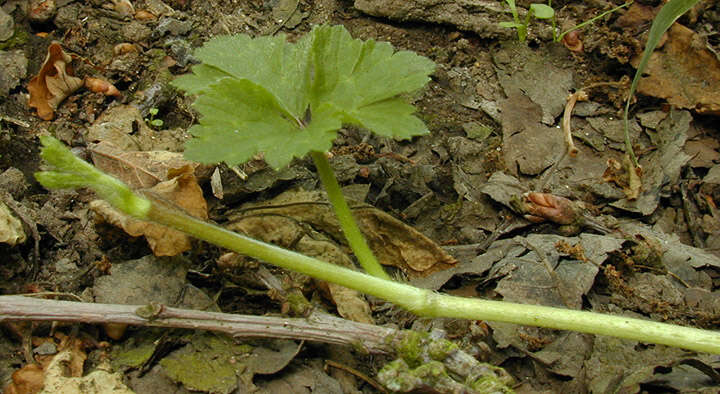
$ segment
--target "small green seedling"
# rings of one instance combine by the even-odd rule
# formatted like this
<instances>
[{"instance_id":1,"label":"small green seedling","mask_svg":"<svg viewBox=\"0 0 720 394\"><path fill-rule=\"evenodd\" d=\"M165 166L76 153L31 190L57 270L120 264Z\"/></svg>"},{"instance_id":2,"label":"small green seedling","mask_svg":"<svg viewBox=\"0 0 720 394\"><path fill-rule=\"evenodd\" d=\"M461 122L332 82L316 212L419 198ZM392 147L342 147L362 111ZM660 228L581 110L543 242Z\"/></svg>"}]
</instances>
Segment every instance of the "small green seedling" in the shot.
<instances>
[{"instance_id":1,"label":"small green seedling","mask_svg":"<svg viewBox=\"0 0 720 394\"><path fill-rule=\"evenodd\" d=\"M145 118L145 120L147 123L155 128L160 128L162 127L164 123L162 119L156 118L154 117L158 115L160 109L153 107L148 110L149 117Z\"/></svg>"},{"instance_id":2,"label":"small green seedling","mask_svg":"<svg viewBox=\"0 0 720 394\"><path fill-rule=\"evenodd\" d=\"M262 151L268 163L278 168L309 152L340 220L349 243L367 274L335 265L241 235L187 215L167 204L139 194L76 156L55 138L43 135L41 156L56 169L37 173L35 178L47 188L69 188L90 187L119 210L135 217L177 229L197 238L250 257L384 299L421 316L496 321L606 335L720 354L720 333L627 317L535 305L452 296L390 280L372 255L349 210L325 155L342 123L359 125L385 136L405 138L428 132L423 122L414 116L414 107L404 101L400 95L424 87L435 65L429 60L407 51L396 52L389 44L352 39L343 27L320 26L294 44L287 43L283 36L252 38L247 36L217 37L195 53L204 63L193 68L193 74L178 78L176 86L198 96L194 106L202 115L201 122L190 129L195 138L187 145L186 156L207 163L222 161L232 165L245 161Z\"/></svg>"},{"instance_id":3,"label":"small green seedling","mask_svg":"<svg viewBox=\"0 0 720 394\"><path fill-rule=\"evenodd\" d=\"M553 8L545 4L535 3L531 4L524 21L521 21L515 2L515 0L505 0L509 7L513 18L512 22L505 21L499 23L500 26L506 28L516 28L519 42L525 42L527 37L527 30L532 16L538 19L553 19L555 14Z\"/></svg>"}]
</instances>

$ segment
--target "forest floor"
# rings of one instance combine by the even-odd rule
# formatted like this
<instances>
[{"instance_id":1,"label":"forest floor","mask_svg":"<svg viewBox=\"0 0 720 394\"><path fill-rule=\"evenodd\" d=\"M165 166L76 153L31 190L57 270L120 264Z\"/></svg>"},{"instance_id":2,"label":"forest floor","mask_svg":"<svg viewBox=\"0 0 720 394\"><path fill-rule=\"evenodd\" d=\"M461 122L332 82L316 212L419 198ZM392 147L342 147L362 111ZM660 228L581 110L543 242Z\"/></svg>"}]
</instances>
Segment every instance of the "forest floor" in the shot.
<instances>
[{"instance_id":1,"label":"forest floor","mask_svg":"<svg viewBox=\"0 0 720 394\"><path fill-rule=\"evenodd\" d=\"M192 101L169 83L198 63L192 52L213 36L229 34L286 34L292 42L318 24L343 24L355 38L390 42L397 50L412 50L438 64L427 87L412 98L431 134L400 142L350 127L339 132L330 161L346 194L370 213L364 230L380 235L387 251L373 244L395 278L418 286L455 295L596 311L710 329L720 325L720 121L720 3L702 1L671 28L650 61L630 110L630 137L642 167L641 186L628 173L621 113L659 1L641 1L601 18L556 43L548 20L532 20L527 42L518 42L516 31L497 24L512 19L503 1L273 0L3 1L0 16L0 255L0 295L54 292L49 298L111 304L150 304L254 315L290 316L284 291L300 291L316 308L352 320L387 327L442 333L477 359L503 368L514 379L509 387L518 392L716 392L720 383L719 356L613 338L494 322L420 318L378 299L353 294L225 251L197 240L122 230L119 217L87 190L48 192L32 176L43 167L38 136L51 134L102 169L143 188L168 179L167 172L188 164L178 157L197 117ZM4 323L0 338L0 385L19 393L37 392L59 350L72 348L76 378L102 367L122 374L123 384L138 393L231 392L375 392L382 389L369 384L394 355L368 355L346 346L286 339L242 340L203 331L131 326L119 334L96 324ZM277 172L258 159L233 169L225 165L186 168L200 191L189 204L202 207L208 220L261 239L296 248L304 238L316 242L302 252L319 256L330 247L352 260L325 204L311 159L299 159ZM583 218L570 225L528 220L515 204L527 192L540 192L555 205L571 201ZM32 81L48 58L87 87L67 90L60 102L33 97ZM558 30L567 29L622 4L616 0L554 1ZM567 109L577 154L569 156L562 121L571 94L585 91L588 98ZM404 250L437 250L436 259L404 259ZM118 92L95 88L90 77L111 83ZM93 392L111 392L108 383Z\"/></svg>"}]
</instances>

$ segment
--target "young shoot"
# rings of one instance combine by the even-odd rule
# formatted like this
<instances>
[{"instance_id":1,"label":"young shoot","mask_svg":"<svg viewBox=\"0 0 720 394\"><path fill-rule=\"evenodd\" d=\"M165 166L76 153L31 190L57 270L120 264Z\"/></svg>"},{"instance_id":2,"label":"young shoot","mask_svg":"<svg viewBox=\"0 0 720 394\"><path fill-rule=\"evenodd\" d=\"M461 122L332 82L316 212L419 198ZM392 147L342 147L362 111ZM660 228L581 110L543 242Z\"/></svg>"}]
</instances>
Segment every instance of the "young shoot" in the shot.
<instances>
[{"instance_id":1,"label":"young shoot","mask_svg":"<svg viewBox=\"0 0 720 394\"><path fill-rule=\"evenodd\" d=\"M535 305L450 296L390 280L373 256L349 211L324 153L329 150L339 128L344 124L358 125L386 137L407 138L428 132L422 121L414 116L415 109L399 96L423 87L435 66L430 60L407 51L395 52L389 44L352 39L343 27L320 26L292 45L281 36L252 38L246 35L214 38L195 53L204 63L193 67L193 74L179 78L175 85L196 96L195 107L203 117L190 131L196 137L187 144L187 158L207 163L224 161L230 166L244 162L260 152L272 167L284 167L294 158L310 154L339 217L349 244L368 274L335 265L241 235L187 215L160 201L138 195L122 183L75 156L53 137L42 137L42 156L55 170L35 174L38 181L48 188L69 188L90 187L119 210L141 219L165 225L216 245L256 259L384 299L421 316L488 320L605 335L720 354L720 333L626 317Z\"/></svg>"},{"instance_id":2,"label":"young shoot","mask_svg":"<svg viewBox=\"0 0 720 394\"><path fill-rule=\"evenodd\" d=\"M149 125L155 128L161 128L165 122L161 119L155 117L160 113L158 108L153 107L148 110L148 115L149 115L145 120Z\"/></svg>"},{"instance_id":3,"label":"young shoot","mask_svg":"<svg viewBox=\"0 0 720 394\"><path fill-rule=\"evenodd\" d=\"M506 21L498 23L500 26L506 28L516 28L519 42L525 42L527 37L527 30L532 16L538 19L552 19L555 14L553 9L549 6L544 4L536 3L531 4L524 20L521 20L516 5L515 0L505 0L509 7L514 21Z\"/></svg>"},{"instance_id":4,"label":"young shoot","mask_svg":"<svg viewBox=\"0 0 720 394\"><path fill-rule=\"evenodd\" d=\"M421 316L457 318L496 321L613 336L627 339L673 346L720 355L720 333L711 331L627 317L536 305L451 296L366 274L319 260L235 233L185 214L159 201L137 195L120 181L107 175L75 156L57 140L51 137L40 137L43 144L42 156L55 170L36 173L37 180L47 188L69 188L90 187L119 210L143 220L152 221L184 232L195 237L247 256L384 299Z\"/></svg>"},{"instance_id":5,"label":"young shoot","mask_svg":"<svg viewBox=\"0 0 720 394\"><path fill-rule=\"evenodd\" d=\"M408 51L395 51L389 43L353 39L343 26L318 26L296 43L287 42L283 35L253 38L247 35L215 37L197 50L195 56L204 62L192 68L193 73L175 79L174 85L190 94L198 95L193 107L201 114L200 122L189 129L194 138L186 144L185 156L189 159L205 163L225 162L230 166L245 162L260 153L268 164L277 169L286 166L292 159L310 154L348 242L362 267L373 276L388 277L373 255L352 216L325 154L330 149L339 129L344 125L360 126L382 136L403 139L429 133L424 123L414 115L415 109L400 96L424 88L436 66L431 60Z\"/></svg>"}]
</instances>

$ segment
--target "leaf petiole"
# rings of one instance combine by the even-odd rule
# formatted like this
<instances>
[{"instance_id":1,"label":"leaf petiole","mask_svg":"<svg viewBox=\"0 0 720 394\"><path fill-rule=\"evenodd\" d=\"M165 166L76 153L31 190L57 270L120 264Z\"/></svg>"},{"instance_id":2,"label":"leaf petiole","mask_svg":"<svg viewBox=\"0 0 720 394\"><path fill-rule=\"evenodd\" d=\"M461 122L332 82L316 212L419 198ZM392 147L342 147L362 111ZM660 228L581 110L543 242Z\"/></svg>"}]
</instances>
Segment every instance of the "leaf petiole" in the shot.
<instances>
[{"instance_id":1,"label":"leaf petiole","mask_svg":"<svg viewBox=\"0 0 720 394\"><path fill-rule=\"evenodd\" d=\"M338 218L341 227L350 246L361 265L365 270L369 274L382 279L390 280L390 278L379 263L370 249L364 237L354 219L328 161L325 153L315 151L310 153L318 172L320 179Z\"/></svg>"}]
</instances>

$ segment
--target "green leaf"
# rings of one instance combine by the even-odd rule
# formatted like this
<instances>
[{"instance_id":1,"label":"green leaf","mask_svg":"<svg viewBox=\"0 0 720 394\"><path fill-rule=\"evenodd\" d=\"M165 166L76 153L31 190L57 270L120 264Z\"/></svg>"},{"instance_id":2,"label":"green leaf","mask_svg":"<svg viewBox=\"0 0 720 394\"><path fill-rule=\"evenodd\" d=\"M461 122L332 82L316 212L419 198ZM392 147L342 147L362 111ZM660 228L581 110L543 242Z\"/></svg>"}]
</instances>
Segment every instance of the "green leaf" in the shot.
<instances>
[{"instance_id":1,"label":"green leaf","mask_svg":"<svg viewBox=\"0 0 720 394\"><path fill-rule=\"evenodd\" d=\"M296 44L287 43L284 35L252 38L246 35L216 37L197 50L195 55L204 63L192 68L193 74L187 74L173 81L174 86L193 94L204 92L214 83L224 78L230 77L249 80L264 87L274 95L285 110L297 117L302 117L307 106L308 85L310 76L307 57L308 38L302 39Z\"/></svg>"},{"instance_id":2,"label":"green leaf","mask_svg":"<svg viewBox=\"0 0 720 394\"><path fill-rule=\"evenodd\" d=\"M310 126L304 127L290 114L285 111L274 95L263 87L246 79L225 78L209 86L207 90L197 98L193 106L204 115L200 123L191 127L190 132L196 137L186 144L185 157L199 162L212 163L223 161L230 166L245 162L262 151L265 155L265 160L273 167L282 167L295 157L301 157L314 147L315 142L328 150L341 124L339 120L311 122ZM323 112L317 114L322 118Z\"/></svg>"},{"instance_id":3,"label":"green leaf","mask_svg":"<svg viewBox=\"0 0 720 394\"><path fill-rule=\"evenodd\" d=\"M656 16L650 29L648 38L643 55L635 73L627 99L623 117L624 123L626 150L629 153L634 165L637 166L638 162L633 150L629 135L629 129L628 116L630 101L633 96L640 78L653 52L659 43L663 35L677 19L694 6L700 0L671 0L664 5Z\"/></svg>"},{"instance_id":4,"label":"green leaf","mask_svg":"<svg viewBox=\"0 0 720 394\"><path fill-rule=\"evenodd\" d=\"M197 51L195 55L205 63L193 67L193 73L176 79L174 85L198 96L194 106L202 115L198 124L189 129L194 138L186 144L186 156L190 159L207 163L224 161L231 165L245 162L260 152L271 166L277 168L285 166L295 157L301 157L311 151L330 150L337 131L343 123L361 126L384 136L399 138L407 138L429 132L423 123L413 115L415 108L401 99L401 95L420 89L427 83L435 67L433 61L408 51L395 51L389 43L353 39L343 26L320 26L294 44L286 42L284 36L252 38L246 35L214 38Z\"/></svg>"},{"instance_id":5,"label":"green leaf","mask_svg":"<svg viewBox=\"0 0 720 394\"><path fill-rule=\"evenodd\" d=\"M554 16L554 12L553 8L549 7L548 5L542 4L536 4L530 4L530 11L536 18L541 19L549 19Z\"/></svg>"},{"instance_id":6,"label":"green leaf","mask_svg":"<svg viewBox=\"0 0 720 394\"><path fill-rule=\"evenodd\" d=\"M355 39L341 26L320 26L313 30L314 39L313 46L314 65L317 74L313 83L313 100L318 103L329 102L346 111L352 111L359 107L394 97L402 93L421 89L429 80L428 75L433 72L435 66L433 62L412 52L406 51L395 52L390 44L373 40L363 41Z\"/></svg>"},{"instance_id":7,"label":"green leaf","mask_svg":"<svg viewBox=\"0 0 720 394\"><path fill-rule=\"evenodd\" d=\"M388 137L405 138L429 133L428 129L422 121L413 115L416 108L400 99L389 99L384 101L361 107L354 111L348 113L347 123L361 125L372 130L377 134Z\"/></svg>"}]
</instances>

